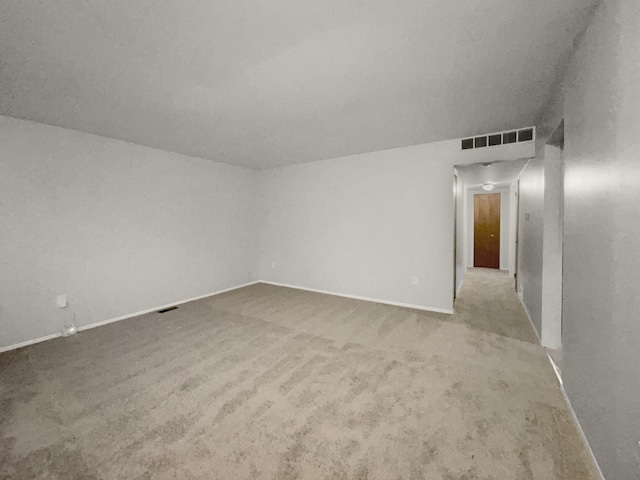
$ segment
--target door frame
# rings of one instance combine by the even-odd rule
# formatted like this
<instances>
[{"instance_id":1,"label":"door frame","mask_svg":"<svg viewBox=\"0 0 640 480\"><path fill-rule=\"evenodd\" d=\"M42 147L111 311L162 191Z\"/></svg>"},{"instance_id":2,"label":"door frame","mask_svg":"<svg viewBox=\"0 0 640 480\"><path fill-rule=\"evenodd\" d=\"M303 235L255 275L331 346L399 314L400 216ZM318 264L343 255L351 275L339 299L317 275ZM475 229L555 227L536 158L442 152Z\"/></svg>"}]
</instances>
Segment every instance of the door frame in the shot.
<instances>
[{"instance_id":1,"label":"door frame","mask_svg":"<svg viewBox=\"0 0 640 480\"><path fill-rule=\"evenodd\" d=\"M474 268L474 255L473 248L474 234L473 230L474 226L474 194L499 193L502 195L501 200L501 212L506 200L503 195L509 196L509 187L498 187L490 192L485 191L480 187L474 187L466 188L466 199L463 207L466 215L465 221L466 235L464 246L466 254L466 268ZM510 224L510 219L507 211L504 211L508 214L505 216L501 215L501 225L504 220L506 226ZM501 226L501 237L505 234L511 243L512 240L508 230L504 232ZM501 238L501 252L507 247ZM510 243L508 247L511 248ZM509 209L511 208L509 203ZM503 266L501 261L501 267Z\"/></svg>"},{"instance_id":2,"label":"door frame","mask_svg":"<svg viewBox=\"0 0 640 480\"><path fill-rule=\"evenodd\" d=\"M515 250L514 273L514 287L517 294L518 292L518 277L519 267L518 263L519 257L519 234L520 212L520 197L519 193L520 189L520 177L519 175L515 183L516 212L515 217Z\"/></svg>"},{"instance_id":3,"label":"door frame","mask_svg":"<svg viewBox=\"0 0 640 480\"><path fill-rule=\"evenodd\" d=\"M453 205L454 209L453 250L453 301L455 302L457 295L457 254L458 256L457 247L457 234L458 229L457 225L458 221L458 216L457 212L458 208L458 201L457 197L459 185L458 180L458 176L457 172L454 167L453 180Z\"/></svg>"},{"instance_id":4,"label":"door frame","mask_svg":"<svg viewBox=\"0 0 640 480\"><path fill-rule=\"evenodd\" d=\"M474 192L473 197L473 218L472 222L473 228L473 268L492 268L500 270L502 266L502 257L504 252L502 248L503 236L502 231L504 227L502 216L506 214L503 211L503 191L484 191L482 192ZM497 254L497 267L477 266L478 258L477 253L477 243L478 239L476 229L478 226L477 212L478 202L489 201L487 198L479 199L479 196L487 197L492 196L493 198L497 197L497 220L498 224L497 237L497 253L493 248L490 249L492 264L496 259L494 254ZM491 237L495 237L492 233ZM489 215L490 219L493 216Z\"/></svg>"}]
</instances>

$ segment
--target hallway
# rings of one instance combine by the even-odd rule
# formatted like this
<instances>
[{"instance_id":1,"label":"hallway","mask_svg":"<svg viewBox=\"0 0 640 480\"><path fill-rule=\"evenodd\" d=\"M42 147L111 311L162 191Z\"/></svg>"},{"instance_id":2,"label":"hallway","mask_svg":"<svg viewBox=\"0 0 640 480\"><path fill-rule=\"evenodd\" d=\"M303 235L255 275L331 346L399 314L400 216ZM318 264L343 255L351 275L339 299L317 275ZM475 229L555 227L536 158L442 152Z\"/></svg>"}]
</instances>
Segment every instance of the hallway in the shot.
<instances>
[{"instance_id":1,"label":"hallway","mask_svg":"<svg viewBox=\"0 0 640 480\"><path fill-rule=\"evenodd\" d=\"M457 299L456 298L454 319L472 328L535 344L539 342L525 311L515 291L514 280L505 272L500 270L484 268L469 268L465 277Z\"/></svg>"},{"instance_id":2,"label":"hallway","mask_svg":"<svg viewBox=\"0 0 640 480\"><path fill-rule=\"evenodd\" d=\"M0 475L19 480L45 475L49 478L224 478L285 479L310 478L487 480L492 479L563 480L598 480L542 347L533 342L533 334L515 295L501 273L473 269L465 280L454 316L444 315L263 284L258 284L186 304L166 314L152 313L0 355L0 445Z\"/></svg>"}]
</instances>

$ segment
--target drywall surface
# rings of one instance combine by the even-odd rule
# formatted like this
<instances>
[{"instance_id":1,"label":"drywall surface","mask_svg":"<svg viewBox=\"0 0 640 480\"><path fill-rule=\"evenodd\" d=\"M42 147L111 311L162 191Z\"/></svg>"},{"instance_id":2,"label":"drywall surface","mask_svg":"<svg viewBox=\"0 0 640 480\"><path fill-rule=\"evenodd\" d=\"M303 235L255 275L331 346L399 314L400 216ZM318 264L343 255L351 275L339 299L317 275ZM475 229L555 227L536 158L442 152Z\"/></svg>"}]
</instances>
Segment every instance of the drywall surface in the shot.
<instances>
[{"instance_id":1,"label":"drywall surface","mask_svg":"<svg viewBox=\"0 0 640 480\"><path fill-rule=\"evenodd\" d=\"M640 253L638 248L640 235L640 135L640 3L636 0L608 0L602 2L572 60L566 81L565 116L565 185L563 337L563 373L566 389L606 478L610 480L637 479L640 474L640 318Z\"/></svg>"},{"instance_id":2,"label":"drywall surface","mask_svg":"<svg viewBox=\"0 0 640 480\"><path fill-rule=\"evenodd\" d=\"M492 160L524 158L533 154L534 147L532 143L462 152L458 140L422 145L265 170L260 171L263 215L260 242L260 273L263 280L315 289L446 310L452 310L453 290L453 211L452 174L454 165ZM414 276L418 278L418 285L412 285L411 281Z\"/></svg>"},{"instance_id":3,"label":"drywall surface","mask_svg":"<svg viewBox=\"0 0 640 480\"><path fill-rule=\"evenodd\" d=\"M545 178L544 205L543 262L541 321L541 343L546 347L554 349L560 349L562 345L561 341L562 325L562 272L563 198L563 181L562 150L557 146L546 145L544 159L544 174Z\"/></svg>"},{"instance_id":4,"label":"drywall surface","mask_svg":"<svg viewBox=\"0 0 640 480\"><path fill-rule=\"evenodd\" d=\"M82 326L235 286L254 278L258 244L256 171L139 146L75 131L0 116L0 348L60 332L64 323L75 316L77 325ZM56 297L67 293L69 305L66 309L56 308Z\"/></svg>"},{"instance_id":5,"label":"drywall surface","mask_svg":"<svg viewBox=\"0 0 640 480\"><path fill-rule=\"evenodd\" d=\"M544 187L545 182L543 161L542 157L531 160L520 174L519 209L518 291L522 293L523 301L539 336L541 329L542 285L543 255Z\"/></svg>"},{"instance_id":6,"label":"drywall surface","mask_svg":"<svg viewBox=\"0 0 640 480\"><path fill-rule=\"evenodd\" d=\"M448 0L435 5L427 1L232 1L228 0L155 2L151 1L67 0L44 1L4 0L0 2L1 113L40 121L215 160L223 157L229 162L257 168L314 160L532 125L573 39L587 19L588 6L597 0L537 1L525 0L491 1Z\"/></svg>"},{"instance_id":7,"label":"drywall surface","mask_svg":"<svg viewBox=\"0 0 640 480\"><path fill-rule=\"evenodd\" d=\"M509 189L495 189L491 192L487 192L481 189L472 188L467 190L467 230L467 264L470 268L474 267L474 248L475 236L474 238L475 212L474 205L475 199L475 195L481 195L489 193L496 193L500 195L500 270L509 270L509 258L511 247L512 239L510 234L511 230L510 205Z\"/></svg>"}]
</instances>

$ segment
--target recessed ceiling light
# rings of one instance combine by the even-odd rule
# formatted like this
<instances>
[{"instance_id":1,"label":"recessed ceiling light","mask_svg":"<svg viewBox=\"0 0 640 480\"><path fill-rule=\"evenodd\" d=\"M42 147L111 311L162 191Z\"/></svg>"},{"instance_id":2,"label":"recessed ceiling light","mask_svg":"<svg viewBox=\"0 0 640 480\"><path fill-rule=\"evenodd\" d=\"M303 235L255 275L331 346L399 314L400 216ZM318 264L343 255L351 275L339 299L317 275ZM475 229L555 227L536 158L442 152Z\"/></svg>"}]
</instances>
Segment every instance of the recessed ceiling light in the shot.
<instances>
[{"instance_id":1,"label":"recessed ceiling light","mask_svg":"<svg viewBox=\"0 0 640 480\"><path fill-rule=\"evenodd\" d=\"M490 191L494 189L494 185L490 183L485 183L482 187L482 189L486 191Z\"/></svg>"}]
</instances>

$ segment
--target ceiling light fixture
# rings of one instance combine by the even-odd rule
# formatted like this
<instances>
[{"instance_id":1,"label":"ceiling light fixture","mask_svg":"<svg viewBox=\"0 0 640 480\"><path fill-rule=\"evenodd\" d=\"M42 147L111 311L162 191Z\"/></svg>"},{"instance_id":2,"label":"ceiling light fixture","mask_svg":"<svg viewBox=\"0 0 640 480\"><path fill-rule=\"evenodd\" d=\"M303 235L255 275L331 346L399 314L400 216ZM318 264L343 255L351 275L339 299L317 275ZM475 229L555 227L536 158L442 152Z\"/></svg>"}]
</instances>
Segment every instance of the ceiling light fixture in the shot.
<instances>
[{"instance_id":1,"label":"ceiling light fixture","mask_svg":"<svg viewBox=\"0 0 640 480\"><path fill-rule=\"evenodd\" d=\"M486 191L490 191L494 189L494 185L490 183L485 183L484 185L483 183L482 189Z\"/></svg>"}]
</instances>

